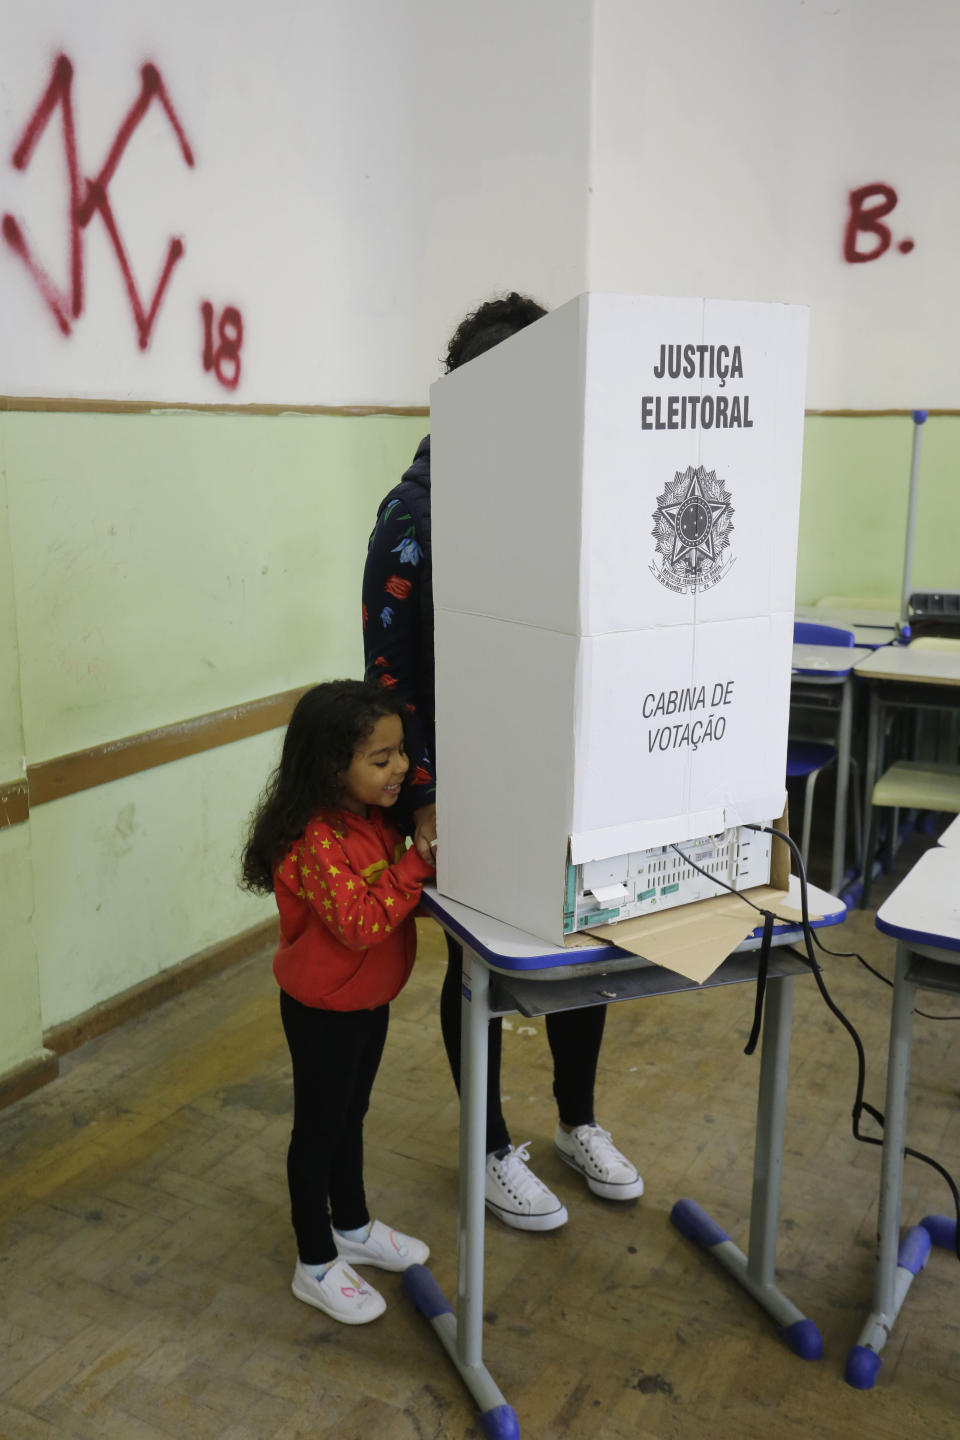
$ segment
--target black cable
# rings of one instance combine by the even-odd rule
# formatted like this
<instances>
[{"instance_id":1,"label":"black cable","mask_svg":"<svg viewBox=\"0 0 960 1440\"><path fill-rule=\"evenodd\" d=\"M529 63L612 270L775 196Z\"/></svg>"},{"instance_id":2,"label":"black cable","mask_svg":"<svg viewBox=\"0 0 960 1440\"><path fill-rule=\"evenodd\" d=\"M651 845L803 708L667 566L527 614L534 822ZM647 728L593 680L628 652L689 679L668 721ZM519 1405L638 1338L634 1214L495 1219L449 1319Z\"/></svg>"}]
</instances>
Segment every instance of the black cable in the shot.
<instances>
[{"instance_id":1,"label":"black cable","mask_svg":"<svg viewBox=\"0 0 960 1440\"><path fill-rule=\"evenodd\" d=\"M749 1036L743 1053L748 1056L754 1053L760 1034L766 985L773 924L778 917L770 910L761 908L733 887L711 875L688 856L674 843L671 848L694 869L718 885L728 890L764 917L764 927L759 957L754 1016Z\"/></svg>"},{"instance_id":2,"label":"black cable","mask_svg":"<svg viewBox=\"0 0 960 1440\"><path fill-rule=\"evenodd\" d=\"M811 929L810 925L806 875L799 851L789 836L772 828L754 825L747 828L770 833L783 839L790 847L796 856L800 870L802 925L807 953L805 961L813 973L822 997L828 1008L848 1031L855 1045L858 1061L858 1073L857 1090L852 1115L854 1137L866 1143L881 1145L883 1141L874 1137L862 1136L859 1131L859 1120L864 1109L875 1118L877 1113L864 1102L863 1095L865 1084L865 1056L859 1035L842 1011L836 1006L826 989L810 943ZM764 913L740 891L715 877L707 876L755 909ZM785 917L777 917L782 923L795 927L796 921ZM702 869L685 856L689 863L697 869ZM681 854L677 846L672 846Z\"/></svg>"},{"instance_id":3,"label":"black cable","mask_svg":"<svg viewBox=\"0 0 960 1440\"><path fill-rule=\"evenodd\" d=\"M815 943L824 953L836 958L854 958L867 970L888 987L893 988L894 982L870 964L857 952L837 952L824 945L816 931L812 931ZM960 1020L960 1014L936 1015L914 1008L912 1014L935 1021L953 1021Z\"/></svg>"},{"instance_id":4,"label":"black cable","mask_svg":"<svg viewBox=\"0 0 960 1440\"><path fill-rule=\"evenodd\" d=\"M853 1112L853 1135L864 1143L883 1144L879 1139L859 1134L859 1116L864 1109L882 1128L885 1122L883 1114L862 1099L865 1079L865 1060L862 1043L855 1029L829 996L813 954L813 932L809 922L806 875L801 854L796 844L789 835L773 827L754 827L779 838L788 844L798 864L801 893L804 939L812 971L821 994L832 1013L839 1019L854 1040L858 1056L858 1089ZM955 1215L955 1254L960 1261L960 1192L950 1173L933 1158L904 1145L904 1153L930 1166L946 1183L953 1199Z\"/></svg>"},{"instance_id":5,"label":"black cable","mask_svg":"<svg viewBox=\"0 0 960 1440\"><path fill-rule=\"evenodd\" d=\"M802 927L806 956L797 954L808 965L826 1006L849 1034L855 1046L858 1070L856 1094L851 1114L853 1137L862 1143L882 1146L883 1139L860 1133L860 1119L864 1112L884 1128L884 1114L864 1100L866 1065L862 1041L856 1029L830 996L814 953L815 933L810 925L807 880L802 857L798 847L788 834L771 826L751 825L746 827L785 841L797 861L801 894ZM955 1253L960 1261L960 1192L950 1173L933 1158L904 1145L904 1153L927 1164L939 1174L950 1190L953 1199L956 1219L955 1236ZM726 882L719 880L697 864L675 844L672 849L696 870L764 916L766 929L768 912ZM774 915L782 923L795 927L796 920ZM754 1030L758 1029L758 1014L755 1012ZM762 1000L758 985L758 1011ZM821 944L824 953L842 953L829 951Z\"/></svg>"}]
</instances>

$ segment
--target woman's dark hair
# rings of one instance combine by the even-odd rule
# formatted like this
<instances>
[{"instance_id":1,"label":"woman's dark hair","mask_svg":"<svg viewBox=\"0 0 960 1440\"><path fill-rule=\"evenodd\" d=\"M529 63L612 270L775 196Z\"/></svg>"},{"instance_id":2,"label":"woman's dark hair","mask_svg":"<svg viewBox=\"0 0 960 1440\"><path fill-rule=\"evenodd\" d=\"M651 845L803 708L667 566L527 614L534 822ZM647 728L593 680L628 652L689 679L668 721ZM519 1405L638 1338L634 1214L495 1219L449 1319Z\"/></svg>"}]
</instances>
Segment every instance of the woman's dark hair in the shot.
<instances>
[{"instance_id":1,"label":"woman's dark hair","mask_svg":"<svg viewBox=\"0 0 960 1440\"><path fill-rule=\"evenodd\" d=\"M546 314L546 309L530 297L511 292L504 297L486 302L462 321L450 341L443 363L447 374L500 343Z\"/></svg>"},{"instance_id":2,"label":"woman's dark hair","mask_svg":"<svg viewBox=\"0 0 960 1440\"><path fill-rule=\"evenodd\" d=\"M396 715L402 720L406 739L407 713L403 702L388 692L364 681L341 680L323 683L304 693L295 707L285 735L280 762L270 779L252 816L241 860L241 883L246 890L267 893L273 891L273 872L317 812L341 808L342 774L348 769L359 742L371 733L380 717Z\"/></svg>"}]
</instances>

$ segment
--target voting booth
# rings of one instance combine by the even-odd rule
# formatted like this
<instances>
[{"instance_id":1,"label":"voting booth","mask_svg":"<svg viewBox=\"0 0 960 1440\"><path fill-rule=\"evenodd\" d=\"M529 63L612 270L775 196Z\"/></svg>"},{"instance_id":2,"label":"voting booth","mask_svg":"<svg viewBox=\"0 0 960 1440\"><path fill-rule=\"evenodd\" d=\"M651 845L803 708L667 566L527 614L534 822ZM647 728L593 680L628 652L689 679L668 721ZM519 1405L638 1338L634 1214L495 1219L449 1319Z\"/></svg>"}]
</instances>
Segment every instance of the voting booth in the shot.
<instances>
[{"instance_id":1,"label":"voting booth","mask_svg":"<svg viewBox=\"0 0 960 1440\"><path fill-rule=\"evenodd\" d=\"M742 827L773 822L783 813L804 403L807 310L785 305L590 293L571 301L441 380L431 388L432 480L440 893L558 944L575 932L719 892L702 871L743 888L769 879L770 838Z\"/></svg>"}]
</instances>

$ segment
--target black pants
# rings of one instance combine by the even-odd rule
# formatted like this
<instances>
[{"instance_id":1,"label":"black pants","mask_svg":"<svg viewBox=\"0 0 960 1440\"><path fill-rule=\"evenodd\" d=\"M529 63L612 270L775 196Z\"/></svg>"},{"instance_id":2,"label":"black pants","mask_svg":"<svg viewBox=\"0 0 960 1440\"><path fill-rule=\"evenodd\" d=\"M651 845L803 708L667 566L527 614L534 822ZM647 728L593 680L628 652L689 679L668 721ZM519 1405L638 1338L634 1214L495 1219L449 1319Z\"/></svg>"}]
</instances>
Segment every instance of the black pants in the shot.
<instances>
[{"instance_id":1,"label":"black pants","mask_svg":"<svg viewBox=\"0 0 960 1440\"><path fill-rule=\"evenodd\" d=\"M607 1008L599 1005L546 1015L546 1028L554 1065L553 1092L557 1102L560 1121L572 1127L594 1123L594 1085ZM455 1084L460 1089L462 947L446 933L448 965L441 995L441 1023L444 1041ZM489 1024L486 1153L505 1148L510 1140L500 1101L500 1075L502 1040L502 1021L498 1017Z\"/></svg>"},{"instance_id":2,"label":"black pants","mask_svg":"<svg viewBox=\"0 0 960 1440\"><path fill-rule=\"evenodd\" d=\"M293 1065L294 1120L287 1161L292 1221L301 1262L317 1266L336 1259L337 1252L330 1223L340 1230L359 1228L369 1222L363 1182L363 1123L386 1039L390 1007L346 1012L327 1011L306 1006L281 991L281 1017Z\"/></svg>"}]
</instances>

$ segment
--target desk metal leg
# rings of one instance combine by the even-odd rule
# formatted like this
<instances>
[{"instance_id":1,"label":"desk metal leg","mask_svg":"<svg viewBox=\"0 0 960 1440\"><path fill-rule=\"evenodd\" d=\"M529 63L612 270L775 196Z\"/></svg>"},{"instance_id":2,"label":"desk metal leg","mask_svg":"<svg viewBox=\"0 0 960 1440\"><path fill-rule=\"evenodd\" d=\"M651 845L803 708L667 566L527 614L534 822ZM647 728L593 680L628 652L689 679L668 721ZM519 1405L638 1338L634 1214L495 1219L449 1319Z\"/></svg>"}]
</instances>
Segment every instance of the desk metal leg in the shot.
<instances>
[{"instance_id":1,"label":"desk metal leg","mask_svg":"<svg viewBox=\"0 0 960 1440\"><path fill-rule=\"evenodd\" d=\"M460 1166L460 1210L458 1244L458 1355L461 1369L481 1364L484 1260L486 1095L488 1059L489 993L489 972L473 953L465 950L462 999Z\"/></svg>"},{"instance_id":2,"label":"desk metal leg","mask_svg":"<svg viewBox=\"0 0 960 1440\"><path fill-rule=\"evenodd\" d=\"M882 722L881 706L875 684L870 689L866 756L864 784L863 827L861 842L863 895L860 904L865 907L866 899L872 880L873 856L871 842L873 808L872 803L873 789L879 774L882 740L881 726Z\"/></svg>"},{"instance_id":3,"label":"desk metal leg","mask_svg":"<svg viewBox=\"0 0 960 1440\"><path fill-rule=\"evenodd\" d=\"M774 1275L792 1015L793 978L771 981L767 988L760 1073L748 1258L697 1203L688 1199L675 1202L670 1220L689 1239L705 1247L728 1272L772 1316L789 1347L802 1358L815 1359L822 1355L822 1339L814 1322L804 1316L774 1285Z\"/></svg>"},{"instance_id":4,"label":"desk metal leg","mask_svg":"<svg viewBox=\"0 0 960 1440\"><path fill-rule=\"evenodd\" d=\"M839 895L845 874L845 848L852 726L853 692L852 677L848 676L842 687L840 719L839 723L835 807L832 855L831 893Z\"/></svg>"},{"instance_id":5,"label":"desk metal leg","mask_svg":"<svg viewBox=\"0 0 960 1440\"><path fill-rule=\"evenodd\" d=\"M845 1377L848 1383L859 1389L871 1389L882 1362L879 1357L914 1278L926 1264L931 1244L930 1233L921 1224L907 1229L901 1240L899 1234L911 1039L911 1024L916 985L908 979L909 950L898 944L891 1021L878 1225L878 1251L873 1300L874 1308L848 1356Z\"/></svg>"},{"instance_id":6,"label":"desk metal leg","mask_svg":"<svg viewBox=\"0 0 960 1440\"><path fill-rule=\"evenodd\" d=\"M486 1092L487 1086L489 1006L489 971L473 952L464 948L461 1047L461 1097L457 1317L427 1268L413 1265L404 1274L404 1287L409 1297L430 1322L480 1410L480 1425L487 1440L514 1440L520 1433L516 1416L482 1362L486 1137Z\"/></svg>"}]
</instances>

